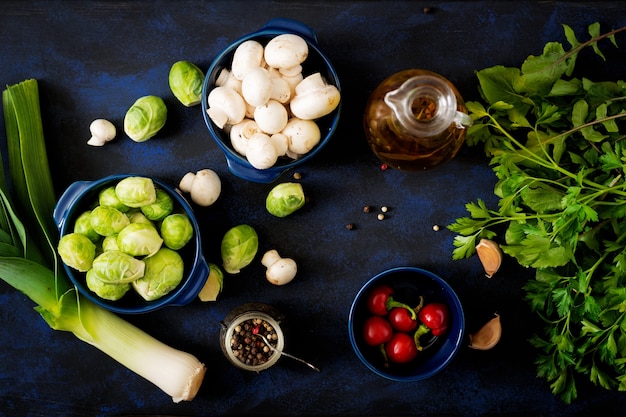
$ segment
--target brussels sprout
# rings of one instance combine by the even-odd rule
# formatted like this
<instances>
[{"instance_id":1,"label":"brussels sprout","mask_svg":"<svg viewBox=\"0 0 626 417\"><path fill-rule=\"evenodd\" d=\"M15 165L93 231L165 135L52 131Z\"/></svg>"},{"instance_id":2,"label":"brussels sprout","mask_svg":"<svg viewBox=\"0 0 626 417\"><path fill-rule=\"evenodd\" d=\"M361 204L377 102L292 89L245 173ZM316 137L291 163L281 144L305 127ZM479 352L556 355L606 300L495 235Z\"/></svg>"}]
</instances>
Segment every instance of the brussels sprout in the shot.
<instances>
[{"instance_id":1,"label":"brussels sprout","mask_svg":"<svg viewBox=\"0 0 626 417\"><path fill-rule=\"evenodd\" d=\"M305 203L305 196L301 184L297 183L282 183L275 186L269 193L266 199L266 208L269 213L277 217L285 217L302 207Z\"/></svg>"},{"instance_id":2,"label":"brussels sprout","mask_svg":"<svg viewBox=\"0 0 626 417\"><path fill-rule=\"evenodd\" d=\"M126 177L117 183L115 190L116 194L122 203L130 207L137 208L154 203L156 200L156 189L153 182L150 178L142 177Z\"/></svg>"},{"instance_id":3,"label":"brussels sprout","mask_svg":"<svg viewBox=\"0 0 626 417\"><path fill-rule=\"evenodd\" d=\"M118 245L117 242L117 235L112 235L105 237L102 241L101 248L102 246L102 251L105 251L120 250Z\"/></svg>"},{"instance_id":4,"label":"brussels sprout","mask_svg":"<svg viewBox=\"0 0 626 417\"><path fill-rule=\"evenodd\" d=\"M57 248L59 254L65 264L79 271L84 272L90 269L94 260L96 251L96 246L87 236L77 233L69 233L60 238Z\"/></svg>"},{"instance_id":5,"label":"brussels sprout","mask_svg":"<svg viewBox=\"0 0 626 417\"><path fill-rule=\"evenodd\" d=\"M144 223L131 223L120 231L117 238L117 243L119 250L133 256L149 256L155 254L161 247L163 240L156 229L151 225Z\"/></svg>"},{"instance_id":6,"label":"brussels sprout","mask_svg":"<svg viewBox=\"0 0 626 417\"><path fill-rule=\"evenodd\" d=\"M150 257L144 259L145 265L145 272L144 276L132 282L132 285L139 295L147 301L153 301L165 295L170 292L181 282L184 272L184 265L183 260L179 254L175 251L167 248L161 248L157 253Z\"/></svg>"},{"instance_id":7,"label":"brussels sprout","mask_svg":"<svg viewBox=\"0 0 626 417\"><path fill-rule=\"evenodd\" d=\"M73 232L81 234L89 238L93 243L98 243L102 237L102 236L95 231L91 225L90 219L91 211L85 211L76 219Z\"/></svg>"},{"instance_id":8,"label":"brussels sprout","mask_svg":"<svg viewBox=\"0 0 626 417\"><path fill-rule=\"evenodd\" d=\"M165 124L167 117L167 108L163 100L157 96L150 95L139 98L135 102L128 110L124 118L124 131L131 139L137 142L143 142L154 136Z\"/></svg>"},{"instance_id":9,"label":"brussels sprout","mask_svg":"<svg viewBox=\"0 0 626 417\"><path fill-rule=\"evenodd\" d=\"M131 211L126 215L129 217L130 223L141 223L150 225L154 227L155 227L155 224L144 215L139 209Z\"/></svg>"},{"instance_id":10,"label":"brussels sprout","mask_svg":"<svg viewBox=\"0 0 626 417\"><path fill-rule=\"evenodd\" d=\"M145 271L145 265L144 261L135 258L121 251L106 251L99 255L93 260L92 267L98 275L100 279L106 283L117 284L128 283L142 277Z\"/></svg>"},{"instance_id":11,"label":"brussels sprout","mask_svg":"<svg viewBox=\"0 0 626 417\"><path fill-rule=\"evenodd\" d=\"M129 209L129 207L122 203L119 199L117 195L115 190L115 186L110 186L100 191L99 196L99 205L104 206L108 206L113 207L124 213L126 213Z\"/></svg>"},{"instance_id":12,"label":"brussels sprout","mask_svg":"<svg viewBox=\"0 0 626 417\"><path fill-rule=\"evenodd\" d=\"M216 301L223 288L224 275L221 269L218 265L209 262L209 275L206 282L198 295L199 299L204 302L211 301Z\"/></svg>"},{"instance_id":13,"label":"brussels sprout","mask_svg":"<svg viewBox=\"0 0 626 417\"><path fill-rule=\"evenodd\" d=\"M258 236L255 230L249 225L242 224L229 229L225 234L221 243L221 255L224 269L227 273L234 274L239 273L242 268L250 264L256 255L258 248Z\"/></svg>"},{"instance_id":14,"label":"brussels sprout","mask_svg":"<svg viewBox=\"0 0 626 417\"><path fill-rule=\"evenodd\" d=\"M86 284L89 289L101 298L112 301L115 301L120 299L132 288L130 283L120 284L112 284L102 281L94 269L90 269L86 274Z\"/></svg>"},{"instance_id":15,"label":"brussels sprout","mask_svg":"<svg viewBox=\"0 0 626 417\"><path fill-rule=\"evenodd\" d=\"M130 223L128 217L123 213L113 207L105 206L98 206L91 211L90 220L91 227L99 234L102 236L110 236L118 233Z\"/></svg>"},{"instance_id":16,"label":"brussels sprout","mask_svg":"<svg viewBox=\"0 0 626 417\"><path fill-rule=\"evenodd\" d=\"M158 221L163 219L173 211L174 205L174 201L167 192L161 189L156 189L156 199L154 203L147 205L141 207L140 209L147 219L154 221Z\"/></svg>"},{"instance_id":17,"label":"brussels sprout","mask_svg":"<svg viewBox=\"0 0 626 417\"><path fill-rule=\"evenodd\" d=\"M188 216L180 213L168 215L161 223L160 233L165 245L169 248L174 250L178 250L185 246L193 236L193 226Z\"/></svg>"},{"instance_id":18,"label":"brussels sprout","mask_svg":"<svg viewBox=\"0 0 626 417\"><path fill-rule=\"evenodd\" d=\"M188 61L184 60L173 64L169 73L169 85L171 90L174 95L181 103L187 107L195 106L201 102L201 95L204 76L203 72L194 64Z\"/></svg>"}]
</instances>

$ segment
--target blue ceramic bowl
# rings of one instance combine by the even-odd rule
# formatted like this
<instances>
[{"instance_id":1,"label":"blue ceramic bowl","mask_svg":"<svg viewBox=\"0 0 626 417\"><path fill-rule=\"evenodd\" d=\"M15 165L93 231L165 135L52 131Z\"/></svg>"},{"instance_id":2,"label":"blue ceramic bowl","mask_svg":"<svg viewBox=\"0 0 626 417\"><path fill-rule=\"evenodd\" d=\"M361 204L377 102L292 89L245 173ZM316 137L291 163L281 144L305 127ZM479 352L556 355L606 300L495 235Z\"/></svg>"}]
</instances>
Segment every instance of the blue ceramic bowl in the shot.
<instances>
[{"instance_id":1,"label":"blue ceramic bowl","mask_svg":"<svg viewBox=\"0 0 626 417\"><path fill-rule=\"evenodd\" d=\"M454 291L443 279L428 271L413 267L398 267L381 272L369 280L358 292L351 306L348 323L350 341L357 356L370 370L379 375L390 380L405 382L418 381L431 377L439 372L447 366L459 350L464 335L465 321L462 307L458 298ZM390 362L389 366L385 366L385 360L379 348L370 346L365 343L362 334L365 320L372 315L367 309L366 300L370 290L381 284L388 285L394 289L394 299L413 305L419 304L419 296L424 296L425 303L434 302L441 302L447 305L450 311L450 318L449 329L445 335L441 336L431 345L418 354L417 358L410 363L402 364L394 364Z\"/></svg>"},{"instance_id":2,"label":"blue ceramic bowl","mask_svg":"<svg viewBox=\"0 0 626 417\"><path fill-rule=\"evenodd\" d=\"M319 49L317 37L311 28L297 21L283 18L271 20L259 30L244 36L230 45L215 58L208 70L203 84L201 105L205 123L211 137L217 144L225 156L229 170L235 175L243 179L260 183L270 183L286 171L303 164L318 154L331 138L337 127L341 110L341 104L330 114L316 121L319 127L322 136L319 144L309 152L297 160L287 159L281 159L272 167L260 170L255 168L241 155L233 148L228 134L214 124L207 113L208 103L207 96L214 87L221 70L225 68L230 70L234 53L241 43L248 40L256 40L264 46L273 38L278 35L288 33L299 35L306 41L309 47L309 54L303 65L303 77L319 71L327 83L335 85L341 91L339 78L331 63L324 53Z\"/></svg>"},{"instance_id":3,"label":"blue ceramic bowl","mask_svg":"<svg viewBox=\"0 0 626 417\"><path fill-rule=\"evenodd\" d=\"M178 251L184 261L185 269L183 280L175 289L161 298L153 301L146 301L132 290L116 301L102 299L88 289L85 282L85 274L78 271L64 264L65 272L81 294L96 304L106 309L117 313L128 314L136 314L150 312L166 306L180 306L188 304L195 299L204 285L209 273L209 268L202 252L200 230L191 207L178 191L167 183L155 178L151 178L156 186L168 192L175 202L175 208L182 209L188 216L192 223L194 230L194 235L188 244L182 249ZM101 190L116 184L124 178L139 175L126 174L122 175L112 175L96 181L79 181L70 185L57 202L53 215L61 236L72 232L76 218L85 211L94 207L98 200L98 195Z\"/></svg>"}]
</instances>

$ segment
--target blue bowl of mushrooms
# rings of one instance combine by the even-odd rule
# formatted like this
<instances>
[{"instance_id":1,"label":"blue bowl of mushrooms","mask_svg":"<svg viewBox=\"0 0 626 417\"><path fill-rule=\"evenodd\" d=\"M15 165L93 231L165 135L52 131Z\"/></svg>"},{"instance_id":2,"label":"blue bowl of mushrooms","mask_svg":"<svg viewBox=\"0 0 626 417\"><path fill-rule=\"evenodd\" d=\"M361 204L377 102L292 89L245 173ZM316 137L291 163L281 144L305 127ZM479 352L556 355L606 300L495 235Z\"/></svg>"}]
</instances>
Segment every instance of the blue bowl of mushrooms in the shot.
<instances>
[{"instance_id":1,"label":"blue bowl of mushrooms","mask_svg":"<svg viewBox=\"0 0 626 417\"><path fill-rule=\"evenodd\" d=\"M206 74L202 91L202 113L210 135L224 153L229 169L233 174L243 179L260 183L271 183L286 171L302 164L316 155L330 140L337 127L341 110L341 89L338 76L327 56L319 48L317 37L311 28L295 20L280 18L271 20L259 30L242 37L230 45L215 58Z\"/></svg>"},{"instance_id":2,"label":"blue bowl of mushrooms","mask_svg":"<svg viewBox=\"0 0 626 417\"><path fill-rule=\"evenodd\" d=\"M53 218L60 232L58 251L66 273L81 295L96 304L115 313L130 314L146 313L168 306L182 306L193 302L203 288L209 274L209 267L203 255L199 226L190 205L175 188L160 179L130 174L119 174L92 181L78 181L71 184L60 197L53 212Z\"/></svg>"}]
</instances>

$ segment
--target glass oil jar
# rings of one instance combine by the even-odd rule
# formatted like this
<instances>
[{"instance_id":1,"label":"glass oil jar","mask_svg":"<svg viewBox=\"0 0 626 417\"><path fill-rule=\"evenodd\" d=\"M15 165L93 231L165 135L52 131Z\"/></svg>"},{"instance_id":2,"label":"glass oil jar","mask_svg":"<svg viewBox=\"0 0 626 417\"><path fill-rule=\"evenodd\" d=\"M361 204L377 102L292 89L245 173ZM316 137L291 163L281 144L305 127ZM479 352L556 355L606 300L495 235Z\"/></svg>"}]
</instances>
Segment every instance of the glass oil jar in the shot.
<instances>
[{"instance_id":1,"label":"glass oil jar","mask_svg":"<svg viewBox=\"0 0 626 417\"><path fill-rule=\"evenodd\" d=\"M458 152L465 140L466 130L472 123L462 98L453 84L442 76L431 71L419 69L409 69L394 74L383 81L372 93L367 102L364 115L364 126L366 138L371 149L381 161L396 169L410 171L420 171L437 167L452 159Z\"/></svg>"}]
</instances>

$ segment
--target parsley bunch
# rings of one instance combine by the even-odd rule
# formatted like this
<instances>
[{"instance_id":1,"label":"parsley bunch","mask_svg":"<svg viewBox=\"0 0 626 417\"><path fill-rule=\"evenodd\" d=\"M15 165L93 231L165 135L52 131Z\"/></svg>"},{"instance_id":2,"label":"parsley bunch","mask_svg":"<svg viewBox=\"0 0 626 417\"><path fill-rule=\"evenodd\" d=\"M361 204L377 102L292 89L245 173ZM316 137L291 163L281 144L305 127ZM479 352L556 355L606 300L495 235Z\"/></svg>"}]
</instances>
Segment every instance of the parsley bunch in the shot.
<instances>
[{"instance_id":1,"label":"parsley bunch","mask_svg":"<svg viewBox=\"0 0 626 417\"><path fill-rule=\"evenodd\" d=\"M467 135L468 145L483 144L498 180L494 191L499 200L497 209L489 209L481 199L466 205L469 216L458 219L447 227L455 233L453 259L461 259L473 256L477 242L482 238L498 239L504 253L514 258L519 264L536 270L535 277L524 285L525 295L532 311L545 321L543 332L532 337L531 344L539 350L536 362L538 376L548 380L552 392L568 404L577 397L576 379L583 374L602 388L626 391L626 132L626 81L598 81L572 76L580 51L589 47L604 60L603 45L618 47L615 36L626 27L601 34L599 23L588 26L589 40L580 43L571 27L563 25L566 38L571 47L567 50L558 42L547 42L540 56L529 56L519 68L496 66L478 71L479 89L483 102L468 102L467 107L474 122Z\"/></svg>"}]
</instances>

